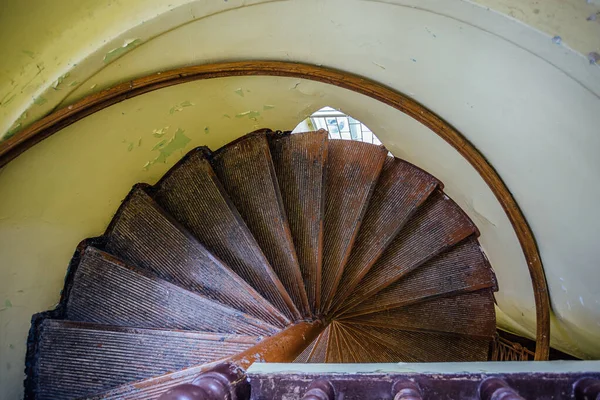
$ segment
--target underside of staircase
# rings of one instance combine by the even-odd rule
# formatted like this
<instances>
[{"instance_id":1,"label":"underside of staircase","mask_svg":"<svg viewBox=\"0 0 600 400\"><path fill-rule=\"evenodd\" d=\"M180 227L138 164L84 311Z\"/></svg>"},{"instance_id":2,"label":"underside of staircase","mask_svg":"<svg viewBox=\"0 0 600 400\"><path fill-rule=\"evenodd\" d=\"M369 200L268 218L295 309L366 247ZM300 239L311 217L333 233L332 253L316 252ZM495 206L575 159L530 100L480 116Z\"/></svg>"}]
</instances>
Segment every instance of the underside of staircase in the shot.
<instances>
[{"instance_id":1,"label":"underside of staircase","mask_svg":"<svg viewBox=\"0 0 600 400\"><path fill-rule=\"evenodd\" d=\"M493 292L497 290L496 278L478 242L478 230L462 210L443 191L442 183L414 165L389 155L385 147L354 141L329 139L326 131L292 134L263 129L244 136L213 152L204 147L192 150L154 185L138 184L128 193L103 236L82 241L70 262L59 305L53 310L34 315L28 341L25 389L25 399L135 398L154 399L175 385L189 382L209 367L226 361L245 369L253 362L350 363L485 361L496 330Z\"/></svg>"}]
</instances>

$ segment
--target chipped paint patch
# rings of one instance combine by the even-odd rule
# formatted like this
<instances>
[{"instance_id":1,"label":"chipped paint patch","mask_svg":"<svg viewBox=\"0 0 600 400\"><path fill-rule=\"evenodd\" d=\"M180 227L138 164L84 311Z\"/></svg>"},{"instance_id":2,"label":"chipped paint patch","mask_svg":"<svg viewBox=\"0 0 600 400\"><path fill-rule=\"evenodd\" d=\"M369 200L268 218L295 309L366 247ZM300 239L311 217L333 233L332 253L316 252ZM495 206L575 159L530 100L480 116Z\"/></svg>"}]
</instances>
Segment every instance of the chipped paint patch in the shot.
<instances>
[{"instance_id":1,"label":"chipped paint patch","mask_svg":"<svg viewBox=\"0 0 600 400\"><path fill-rule=\"evenodd\" d=\"M79 82L75 80L76 81L73 81L67 86L72 87L73 87L79 84Z\"/></svg>"},{"instance_id":2,"label":"chipped paint patch","mask_svg":"<svg viewBox=\"0 0 600 400\"><path fill-rule=\"evenodd\" d=\"M123 55L142 43L140 39L130 39L126 40L122 46L111 50L107 52L103 59L103 63L108 63L117 58Z\"/></svg>"},{"instance_id":3,"label":"chipped paint patch","mask_svg":"<svg viewBox=\"0 0 600 400\"><path fill-rule=\"evenodd\" d=\"M205 134L209 134L210 130L209 132L209 127L207 126L204 127L204 132Z\"/></svg>"},{"instance_id":4,"label":"chipped paint patch","mask_svg":"<svg viewBox=\"0 0 600 400\"><path fill-rule=\"evenodd\" d=\"M52 88L56 90L58 90L58 88L64 81L64 80L70 76L70 75L69 71L61 76L53 83Z\"/></svg>"},{"instance_id":5,"label":"chipped paint patch","mask_svg":"<svg viewBox=\"0 0 600 400\"><path fill-rule=\"evenodd\" d=\"M33 51L27 50L22 50L22 53L26 54L28 56L33 59L35 58L35 53Z\"/></svg>"},{"instance_id":6,"label":"chipped paint patch","mask_svg":"<svg viewBox=\"0 0 600 400\"><path fill-rule=\"evenodd\" d=\"M15 125L10 129L7 132L2 138L2 142L3 141L7 140L15 135L20 129L22 125L21 123L18 123Z\"/></svg>"},{"instance_id":7,"label":"chipped paint patch","mask_svg":"<svg viewBox=\"0 0 600 400\"><path fill-rule=\"evenodd\" d=\"M231 119L231 118L228 114L224 114L223 117L226 118Z\"/></svg>"},{"instance_id":8,"label":"chipped paint patch","mask_svg":"<svg viewBox=\"0 0 600 400\"><path fill-rule=\"evenodd\" d=\"M552 42L558 45L562 44L562 39L561 37L557 35L552 38Z\"/></svg>"},{"instance_id":9,"label":"chipped paint patch","mask_svg":"<svg viewBox=\"0 0 600 400\"><path fill-rule=\"evenodd\" d=\"M94 85L90 86L90 90L91 88L92 90L96 88L97 86L97 84L92 84Z\"/></svg>"},{"instance_id":10,"label":"chipped paint patch","mask_svg":"<svg viewBox=\"0 0 600 400\"><path fill-rule=\"evenodd\" d=\"M169 111L170 114L174 114L175 112L179 112L183 110L184 108L193 106L196 104L194 103L193 103L188 100L186 100L179 104L172 107Z\"/></svg>"},{"instance_id":11,"label":"chipped paint patch","mask_svg":"<svg viewBox=\"0 0 600 400\"><path fill-rule=\"evenodd\" d=\"M236 118L242 118L247 116L250 119L256 121L259 116L260 116L260 112L254 110L250 110L237 114L236 113Z\"/></svg>"},{"instance_id":12,"label":"chipped paint patch","mask_svg":"<svg viewBox=\"0 0 600 400\"><path fill-rule=\"evenodd\" d=\"M242 88L239 88L234 91L234 92L239 95L239 96L244 97L244 92Z\"/></svg>"},{"instance_id":13,"label":"chipped paint patch","mask_svg":"<svg viewBox=\"0 0 600 400\"><path fill-rule=\"evenodd\" d=\"M154 129L153 132L153 136L157 138L160 138L164 136L168 130L169 128L169 126L164 127L159 129Z\"/></svg>"},{"instance_id":14,"label":"chipped paint patch","mask_svg":"<svg viewBox=\"0 0 600 400\"><path fill-rule=\"evenodd\" d=\"M588 59L591 65L592 64L600 65L599 63L600 61L600 53L594 52L590 52L588 55Z\"/></svg>"},{"instance_id":15,"label":"chipped paint patch","mask_svg":"<svg viewBox=\"0 0 600 400\"><path fill-rule=\"evenodd\" d=\"M275 106L274 105L266 104L264 105L263 106L263 110L270 110L275 108Z\"/></svg>"},{"instance_id":16,"label":"chipped paint patch","mask_svg":"<svg viewBox=\"0 0 600 400\"><path fill-rule=\"evenodd\" d=\"M166 163L168 157L172 155L175 151L184 149L187 144L192 140L184 134L185 130L178 128L174 135L168 141L164 139L157 143L152 149L154 151L158 151L159 155L154 159L148 162L144 165L143 169L148 170L150 166L151 166L157 163Z\"/></svg>"}]
</instances>

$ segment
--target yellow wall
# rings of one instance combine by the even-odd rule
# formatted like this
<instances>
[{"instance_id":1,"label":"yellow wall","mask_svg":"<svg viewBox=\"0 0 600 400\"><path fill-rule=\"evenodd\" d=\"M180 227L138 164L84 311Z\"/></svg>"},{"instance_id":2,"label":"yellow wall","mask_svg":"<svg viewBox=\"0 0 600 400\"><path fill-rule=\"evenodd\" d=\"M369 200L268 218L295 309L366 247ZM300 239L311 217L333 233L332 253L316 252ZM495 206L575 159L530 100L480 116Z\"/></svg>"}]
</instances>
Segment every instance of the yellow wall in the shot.
<instances>
[{"instance_id":1,"label":"yellow wall","mask_svg":"<svg viewBox=\"0 0 600 400\"><path fill-rule=\"evenodd\" d=\"M600 68L590 65L582 54L550 42L555 33L579 52L600 51L600 23L584 21L599 5L577 0L534 2L480 0L493 11L462 0L434 1L212 1L62 1L5 1L0 19L3 54L0 84L0 131L29 123L53 109L120 81L178 66L236 59L281 59L329 66L367 76L414 97L454 125L486 155L515 195L535 233L547 272L553 303L553 346L582 357L600 358L600 313L599 309L596 231L600 221L596 206L600 189L593 183L600 168L597 128L600 124ZM133 182L153 182L188 149L205 144L215 148L256 127L290 129L317 108L327 105L338 107L365 122L394 154L421 166L444 181L449 194L470 214L482 232L481 241L499 277L499 325L532 337L535 329L534 305L526 264L507 218L476 172L436 135L395 110L338 88L290 78L232 78L185 84L128 100L76 123L34 147L0 171L0 333L0 398L19 398L25 342L31 314L51 307L56 302L69 258L80 239L100 234ZM181 128L192 141L162 164L143 167L157 156L153 131L167 127L165 139ZM261 112L256 121L237 115L248 111ZM546 32L541 33L500 13L506 13Z\"/></svg>"}]
</instances>

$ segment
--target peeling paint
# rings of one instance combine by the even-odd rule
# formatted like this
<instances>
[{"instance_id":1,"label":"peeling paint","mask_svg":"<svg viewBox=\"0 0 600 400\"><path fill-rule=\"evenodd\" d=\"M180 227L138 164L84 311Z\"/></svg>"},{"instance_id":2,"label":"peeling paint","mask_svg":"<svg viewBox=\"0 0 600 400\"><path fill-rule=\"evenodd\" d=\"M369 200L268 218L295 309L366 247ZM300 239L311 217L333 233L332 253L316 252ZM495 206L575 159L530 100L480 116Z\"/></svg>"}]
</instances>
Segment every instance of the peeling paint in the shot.
<instances>
[{"instance_id":1,"label":"peeling paint","mask_svg":"<svg viewBox=\"0 0 600 400\"><path fill-rule=\"evenodd\" d=\"M132 142L130 142L127 149L129 153L130 152L132 151L134 147L134 143Z\"/></svg>"},{"instance_id":2,"label":"peeling paint","mask_svg":"<svg viewBox=\"0 0 600 400\"><path fill-rule=\"evenodd\" d=\"M160 138L164 136L169 128L169 126L165 126L165 127L158 129L154 129L153 132L153 136L157 138Z\"/></svg>"},{"instance_id":3,"label":"peeling paint","mask_svg":"<svg viewBox=\"0 0 600 400\"><path fill-rule=\"evenodd\" d=\"M159 155L154 159L146 163L143 168L146 170L151 166L157 163L165 163L170 155L177 150L184 149L187 144L192 140L184 134L185 130L178 128L174 135L168 141L164 140L160 141L153 147L152 151L159 151Z\"/></svg>"},{"instance_id":4,"label":"peeling paint","mask_svg":"<svg viewBox=\"0 0 600 400\"><path fill-rule=\"evenodd\" d=\"M223 117L226 118L231 119L231 118L228 114L224 114Z\"/></svg>"},{"instance_id":5,"label":"peeling paint","mask_svg":"<svg viewBox=\"0 0 600 400\"><path fill-rule=\"evenodd\" d=\"M21 123L18 123L15 125L10 129L7 132L2 138L2 142L3 141L7 140L15 135L20 129L22 125Z\"/></svg>"},{"instance_id":6,"label":"peeling paint","mask_svg":"<svg viewBox=\"0 0 600 400\"><path fill-rule=\"evenodd\" d=\"M184 108L193 106L196 104L194 103L193 103L188 100L186 100L179 104L172 107L169 111L170 114L174 114L175 112L179 112L183 110Z\"/></svg>"},{"instance_id":7,"label":"peeling paint","mask_svg":"<svg viewBox=\"0 0 600 400\"><path fill-rule=\"evenodd\" d=\"M33 51L27 50L22 50L22 53L26 54L28 56L33 59L35 58L35 53Z\"/></svg>"},{"instance_id":8,"label":"peeling paint","mask_svg":"<svg viewBox=\"0 0 600 400\"><path fill-rule=\"evenodd\" d=\"M64 81L64 80L70 76L70 75L69 71L61 76L53 83L52 88L56 90L58 90L58 88Z\"/></svg>"},{"instance_id":9,"label":"peeling paint","mask_svg":"<svg viewBox=\"0 0 600 400\"><path fill-rule=\"evenodd\" d=\"M250 110L240 113L236 114L236 118L242 118L247 116L250 119L256 121L259 116L260 116L260 112L254 110Z\"/></svg>"},{"instance_id":10,"label":"peeling paint","mask_svg":"<svg viewBox=\"0 0 600 400\"><path fill-rule=\"evenodd\" d=\"M107 52L103 59L103 63L108 63L117 58L123 55L142 43L140 39L129 39L131 40L126 40L122 46L111 50Z\"/></svg>"},{"instance_id":11,"label":"peeling paint","mask_svg":"<svg viewBox=\"0 0 600 400\"><path fill-rule=\"evenodd\" d=\"M244 97L244 92L242 88L239 88L234 91L234 92L239 95L239 96Z\"/></svg>"},{"instance_id":12,"label":"peeling paint","mask_svg":"<svg viewBox=\"0 0 600 400\"><path fill-rule=\"evenodd\" d=\"M92 84L94 85L90 86L90 90L91 88L92 90L96 88L97 86L97 84Z\"/></svg>"},{"instance_id":13,"label":"peeling paint","mask_svg":"<svg viewBox=\"0 0 600 400\"><path fill-rule=\"evenodd\" d=\"M68 84L70 85L67 86L72 87L73 87L79 84L79 82L75 80L76 81L74 81Z\"/></svg>"},{"instance_id":14,"label":"peeling paint","mask_svg":"<svg viewBox=\"0 0 600 400\"><path fill-rule=\"evenodd\" d=\"M266 104L264 105L263 106L263 110L270 110L275 108L275 106L274 105Z\"/></svg>"}]
</instances>

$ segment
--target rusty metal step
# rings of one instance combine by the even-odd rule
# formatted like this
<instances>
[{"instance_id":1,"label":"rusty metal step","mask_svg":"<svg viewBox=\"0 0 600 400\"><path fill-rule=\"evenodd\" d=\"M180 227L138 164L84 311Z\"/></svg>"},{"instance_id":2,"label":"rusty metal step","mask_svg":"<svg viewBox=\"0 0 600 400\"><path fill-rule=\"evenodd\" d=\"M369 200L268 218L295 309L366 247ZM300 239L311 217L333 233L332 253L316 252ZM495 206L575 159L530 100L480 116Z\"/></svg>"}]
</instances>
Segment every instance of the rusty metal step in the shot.
<instances>
[{"instance_id":1,"label":"rusty metal step","mask_svg":"<svg viewBox=\"0 0 600 400\"><path fill-rule=\"evenodd\" d=\"M136 185L128 195L115 215L105 234L107 239L106 250L133 265L151 271L160 278L227 306L265 321L274 326L283 327L290 322L245 281L206 249L169 215L165 213L147 193L148 187L144 185Z\"/></svg>"},{"instance_id":2,"label":"rusty metal step","mask_svg":"<svg viewBox=\"0 0 600 400\"><path fill-rule=\"evenodd\" d=\"M475 237L471 237L466 240L428 261L380 292L366 299L354 308L347 311L343 316L348 317L395 308L440 297L471 292L487 288L498 289L495 276L480 247Z\"/></svg>"},{"instance_id":3,"label":"rusty metal step","mask_svg":"<svg viewBox=\"0 0 600 400\"><path fill-rule=\"evenodd\" d=\"M273 316L283 313L286 319L294 319L298 317L295 306L291 307L292 301L277 275L274 271L211 167L209 160L210 152L205 148L198 148L189 153L169 171L165 175L155 186L153 197L164 209L176 219L211 252L220 259L281 312L272 311Z\"/></svg>"},{"instance_id":4,"label":"rusty metal step","mask_svg":"<svg viewBox=\"0 0 600 400\"><path fill-rule=\"evenodd\" d=\"M402 357L393 362L455 362L486 361L489 351L490 339L444 333L404 331L399 329L370 326L351 325L352 327L370 336L382 346L390 350L397 357ZM371 358L359 362L375 362ZM364 338L365 342L369 342L369 338Z\"/></svg>"},{"instance_id":5,"label":"rusty metal step","mask_svg":"<svg viewBox=\"0 0 600 400\"><path fill-rule=\"evenodd\" d=\"M71 271L73 283L67 296L65 319L76 321L144 328L175 329L250 335L260 336L274 334L278 329L239 311L229 308L161 279L149 271L127 265L115 257L89 246L85 251L78 266L75 271Z\"/></svg>"},{"instance_id":6,"label":"rusty metal step","mask_svg":"<svg viewBox=\"0 0 600 400\"><path fill-rule=\"evenodd\" d=\"M386 158L387 152L383 146L378 146L362 142L343 140L330 140L328 146L327 175L324 223L324 240L321 291L321 312L328 310L338 287L347 260L357 235L363 216L366 211L374 188Z\"/></svg>"},{"instance_id":7,"label":"rusty metal step","mask_svg":"<svg viewBox=\"0 0 600 400\"><path fill-rule=\"evenodd\" d=\"M311 313L291 233L285 212L265 132L256 132L245 136L217 150L213 155L211 163L216 174L279 278L293 302L287 306L298 316L310 317Z\"/></svg>"},{"instance_id":8,"label":"rusty metal step","mask_svg":"<svg viewBox=\"0 0 600 400\"><path fill-rule=\"evenodd\" d=\"M476 227L456 203L447 196L440 190L435 190L423 204L414 214L359 283L352 293L338 310L344 312L386 288L425 262L470 236L479 234Z\"/></svg>"},{"instance_id":9,"label":"rusty metal step","mask_svg":"<svg viewBox=\"0 0 600 400\"><path fill-rule=\"evenodd\" d=\"M475 292L439 298L394 309L347 318L342 317L341 321L347 324L358 324L406 330L452 333L487 338L493 338L496 330L494 302L492 290L487 289Z\"/></svg>"},{"instance_id":10,"label":"rusty metal step","mask_svg":"<svg viewBox=\"0 0 600 400\"><path fill-rule=\"evenodd\" d=\"M269 140L271 154L285 210L287 216L303 279L310 308L314 314L319 310L323 241L324 191L328 142L328 133L323 130L318 131L291 135L270 135Z\"/></svg>"},{"instance_id":11,"label":"rusty metal step","mask_svg":"<svg viewBox=\"0 0 600 400\"><path fill-rule=\"evenodd\" d=\"M346 297L350 294L396 236L409 218L415 211L429 196L436 187L441 187L440 182L429 174L409 163L393 157L387 157L370 201L353 248L344 270L339 288L334 297L332 311L342 304Z\"/></svg>"},{"instance_id":12,"label":"rusty metal step","mask_svg":"<svg viewBox=\"0 0 600 400\"><path fill-rule=\"evenodd\" d=\"M119 327L78 322L46 319L39 326L35 339L37 343L37 352L32 369L36 374L27 378L28 398L55 400L79 398L114 388L131 381L136 381L220 359L247 349L256 344L258 337L231 335L221 335L212 333Z\"/></svg>"}]
</instances>

